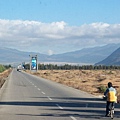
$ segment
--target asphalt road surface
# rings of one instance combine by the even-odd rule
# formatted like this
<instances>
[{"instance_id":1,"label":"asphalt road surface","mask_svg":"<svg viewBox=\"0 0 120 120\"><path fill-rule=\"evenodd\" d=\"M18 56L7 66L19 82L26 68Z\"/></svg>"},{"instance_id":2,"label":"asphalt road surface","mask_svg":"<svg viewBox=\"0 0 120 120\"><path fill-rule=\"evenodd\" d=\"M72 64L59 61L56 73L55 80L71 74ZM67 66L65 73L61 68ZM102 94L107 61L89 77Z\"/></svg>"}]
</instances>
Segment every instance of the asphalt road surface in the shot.
<instances>
[{"instance_id":1,"label":"asphalt road surface","mask_svg":"<svg viewBox=\"0 0 120 120\"><path fill-rule=\"evenodd\" d=\"M24 72L19 72L14 69L11 73L9 77L9 78L0 91L0 120L99 120L99 119L103 120L107 120L111 119L109 118L104 117L105 113L105 101L99 98L89 94L85 92L80 91L64 85L57 83L41 78L35 77L37 76L30 75ZM117 105L117 107L114 120L119 120L120 118L120 106Z\"/></svg>"}]
</instances>

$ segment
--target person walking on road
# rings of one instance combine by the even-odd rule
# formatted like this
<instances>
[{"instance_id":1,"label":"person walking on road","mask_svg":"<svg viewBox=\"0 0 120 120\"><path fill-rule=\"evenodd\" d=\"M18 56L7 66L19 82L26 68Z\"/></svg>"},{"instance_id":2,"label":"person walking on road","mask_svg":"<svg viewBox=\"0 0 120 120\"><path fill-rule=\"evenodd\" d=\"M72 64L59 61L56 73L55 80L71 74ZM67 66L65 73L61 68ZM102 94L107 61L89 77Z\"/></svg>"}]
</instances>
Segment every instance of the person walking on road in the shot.
<instances>
[{"instance_id":1,"label":"person walking on road","mask_svg":"<svg viewBox=\"0 0 120 120\"><path fill-rule=\"evenodd\" d=\"M107 97L106 110L106 115L104 116L108 117L109 115L110 108L111 106L115 106L115 103L117 99L116 94L116 89L113 87L111 82L108 82L108 87L105 92L104 95L105 96Z\"/></svg>"}]
</instances>

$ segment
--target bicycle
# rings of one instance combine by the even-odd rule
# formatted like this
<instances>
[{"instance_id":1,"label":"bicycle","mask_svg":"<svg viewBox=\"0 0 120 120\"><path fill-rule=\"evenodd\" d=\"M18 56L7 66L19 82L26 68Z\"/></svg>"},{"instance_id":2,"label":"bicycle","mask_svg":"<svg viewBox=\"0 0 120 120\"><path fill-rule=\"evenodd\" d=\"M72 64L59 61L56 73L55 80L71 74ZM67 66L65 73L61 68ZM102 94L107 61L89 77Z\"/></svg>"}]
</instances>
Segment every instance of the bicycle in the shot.
<instances>
[{"instance_id":1,"label":"bicycle","mask_svg":"<svg viewBox=\"0 0 120 120\"><path fill-rule=\"evenodd\" d=\"M116 102L110 102L109 107L109 112L108 117L111 117L112 120L114 117L114 107L115 103L118 103ZM103 96L103 99L106 100L107 100L107 96ZM117 97L116 98L117 100Z\"/></svg>"}]
</instances>

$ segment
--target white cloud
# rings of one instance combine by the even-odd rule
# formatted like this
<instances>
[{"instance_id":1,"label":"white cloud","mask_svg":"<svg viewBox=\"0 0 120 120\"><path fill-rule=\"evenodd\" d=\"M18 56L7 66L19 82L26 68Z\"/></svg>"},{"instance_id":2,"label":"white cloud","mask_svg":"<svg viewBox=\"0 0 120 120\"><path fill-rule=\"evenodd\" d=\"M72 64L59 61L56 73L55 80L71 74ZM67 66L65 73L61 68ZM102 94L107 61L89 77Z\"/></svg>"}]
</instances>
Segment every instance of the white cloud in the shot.
<instances>
[{"instance_id":1,"label":"white cloud","mask_svg":"<svg viewBox=\"0 0 120 120\"><path fill-rule=\"evenodd\" d=\"M53 55L54 52L52 50L48 50L48 55Z\"/></svg>"},{"instance_id":2,"label":"white cloud","mask_svg":"<svg viewBox=\"0 0 120 120\"><path fill-rule=\"evenodd\" d=\"M60 53L77 49L83 48L83 47L107 44L112 43L120 43L120 24L97 23L87 24L86 24L79 26L68 26L64 21L58 22L48 23L44 23L37 21L32 21L12 20L2 20L1 18L0 23L0 46L10 47L23 50L36 51L47 53L48 48L53 50L56 53ZM49 54L53 54L51 50L49 50Z\"/></svg>"}]
</instances>

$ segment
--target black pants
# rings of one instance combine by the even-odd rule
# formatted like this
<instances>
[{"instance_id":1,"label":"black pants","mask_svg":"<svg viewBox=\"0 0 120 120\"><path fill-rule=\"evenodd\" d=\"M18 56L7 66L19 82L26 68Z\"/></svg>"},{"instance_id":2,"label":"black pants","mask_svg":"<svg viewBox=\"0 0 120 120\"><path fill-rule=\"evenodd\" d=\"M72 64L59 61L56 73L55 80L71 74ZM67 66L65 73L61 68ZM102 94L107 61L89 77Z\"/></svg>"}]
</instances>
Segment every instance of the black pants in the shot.
<instances>
[{"instance_id":1,"label":"black pants","mask_svg":"<svg viewBox=\"0 0 120 120\"><path fill-rule=\"evenodd\" d=\"M111 107L115 106L115 102L111 102L107 101L106 108L106 115L108 115L111 108Z\"/></svg>"}]
</instances>

